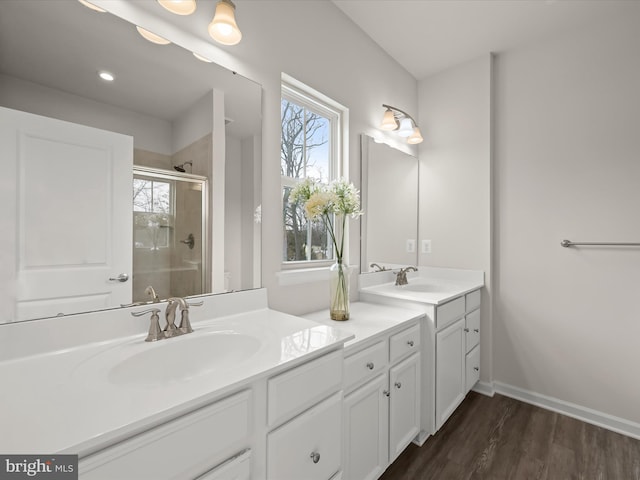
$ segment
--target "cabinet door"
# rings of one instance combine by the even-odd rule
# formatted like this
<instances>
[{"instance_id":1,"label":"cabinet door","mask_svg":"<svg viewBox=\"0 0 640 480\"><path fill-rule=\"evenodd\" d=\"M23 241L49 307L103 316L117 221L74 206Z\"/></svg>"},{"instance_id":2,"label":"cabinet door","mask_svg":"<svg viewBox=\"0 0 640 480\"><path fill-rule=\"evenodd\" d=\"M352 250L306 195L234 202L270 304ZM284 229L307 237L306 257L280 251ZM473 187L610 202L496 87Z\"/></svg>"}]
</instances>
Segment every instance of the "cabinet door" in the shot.
<instances>
[{"instance_id":1,"label":"cabinet door","mask_svg":"<svg viewBox=\"0 0 640 480\"><path fill-rule=\"evenodd\" d=\"M466 341L464 329L466 320L462 318L436 334L436 430L440 429L452 413L463 400L466 392L465 385L465 365Z\"/></svg>"},{"instance_id":2,"label":"cabinet door","mask_svg":"<svg viewBox=\"0 0 640 480\"><path fill-rule=\"evenodd\" d=\"M388 386L388 377L386 373L377 377L344 398L344 435L345 443L344 478L351 480L375 480L381 475L387 466L388 448L388 411L389 407Z\"/></svg>"},{"instance_id":3,"label":"cabinet door","mask_svg":"<svg viewBox=\"0 0 640 480\"><path fill-rule=\"evenodd\" d=\"M466 355L466 392L468 393L479 380L480 360L480 346L476 346L473 350Z\"/></svg>"},{"instance_id":4,"label":"cabinet door","mask_svg":"<svg viewBox=\"0 0 640 480\"><path fill-rule=\"evenodd\" d=\"M389 378L390 401L389 424L389 463L393 462L419 432L420 428L420 354L415 354L391 368Z\"/></svg>"}]
</instances>

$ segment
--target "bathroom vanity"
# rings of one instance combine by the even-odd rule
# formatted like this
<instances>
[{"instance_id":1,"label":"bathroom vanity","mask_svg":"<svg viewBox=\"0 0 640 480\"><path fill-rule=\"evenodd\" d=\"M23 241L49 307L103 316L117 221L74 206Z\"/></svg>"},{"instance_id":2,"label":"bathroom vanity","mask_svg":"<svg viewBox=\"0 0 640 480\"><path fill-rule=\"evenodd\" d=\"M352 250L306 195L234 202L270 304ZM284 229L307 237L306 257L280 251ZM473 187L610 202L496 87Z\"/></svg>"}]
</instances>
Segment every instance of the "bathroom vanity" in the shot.
<instances>
[{"instance_id":1,"label":"bathroom vanity","mask_svg":"<svg viewBox=\"0 0 640 480\"><path fill-rule=\"evenodd\" d=\"M328 480L341 475L342 453L343 344L353 336L338 329L268 309L265 289L202 298L205 306L191 309L194 333L151 343L144 343L149 321L129 315L145 306L57 318L53 328L45 320L5 325L0 343L0 375L4 380L0 418L0 451L6 453L79 454L80 479L134 478L139 479L247 479L251 478Z\"/></svg>"},{"instance_id":2,"label":"bathroom vanity","mask_svg":"<svg viewBox=\"0 0 640 480\"><path fill-rule=\"evenodd\" d=\"M416 309L425 314L421 323L421 427L416 442L421 445L431 435L438 431L479 379L480 371L480 325L481 289L484 284L484 272L440 268L420 267L418 272L409 274L407 285L399 286L394 284L394 275L390 272L360 275L360 299L367 302Z\"/></svg>"}]
</instances>

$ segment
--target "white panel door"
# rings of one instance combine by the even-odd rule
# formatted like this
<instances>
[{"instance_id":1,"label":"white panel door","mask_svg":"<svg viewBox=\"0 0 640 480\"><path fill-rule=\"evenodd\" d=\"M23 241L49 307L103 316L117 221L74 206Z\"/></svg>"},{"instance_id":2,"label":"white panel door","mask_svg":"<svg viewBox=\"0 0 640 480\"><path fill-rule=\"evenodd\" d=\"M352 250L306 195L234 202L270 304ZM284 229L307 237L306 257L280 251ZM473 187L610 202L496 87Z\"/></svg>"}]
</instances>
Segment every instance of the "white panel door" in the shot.
<instances>
[{"instance_id":1,"label":"white panel door","mask_svg":"<svg viewBox=\"0 0 640 480\"><path fill-rule=\"evenodd\" d=\"M383 473L388 464L388 440L389 418L388 377L386 373L372 380L349 395L344 400L344 418L345 452L343 462L344 478L351 480L375 480Z\"/></svg>"},{"instance_id":2,"label":"white panel door","mask_svg":"<svg viewBox=\"0 0 640 480\"><path fill-rule=\"evenodd\" d=\"M3 230L11 235L12 258L7 261L13 265L15 308L12 318L1 319L5 321L71 313L108 307L131 302L131 281L112 280L123 274L131 277L132 259L132 187L133 137L0 107L0 150L6 175L1 200L9 202L14 211L2 222Z\"/></svg>"},{"instance_id":3,"label":"white panel door","mask_svg":"<svg viewBox=\"0 0 640 480\"><path fill-rule=\"evenodd\" d=\"M461 319L436 334L436 430L439 430L453 412L463 400L466 394L465 383L465 356L466 352L465 319Z\"/></svg>"},{"instance_id":4,"label":"white panel door","mask_svg":"<svg viewBox=\"0 0 640 480\"><path fill-rule=\"evenodd\" d=\"M390 369L389 376L390 403L389 424L389 463L393 462L420 432L420 355L416 353L410 357L394 366Z\"/></svg>"}]
</instances>

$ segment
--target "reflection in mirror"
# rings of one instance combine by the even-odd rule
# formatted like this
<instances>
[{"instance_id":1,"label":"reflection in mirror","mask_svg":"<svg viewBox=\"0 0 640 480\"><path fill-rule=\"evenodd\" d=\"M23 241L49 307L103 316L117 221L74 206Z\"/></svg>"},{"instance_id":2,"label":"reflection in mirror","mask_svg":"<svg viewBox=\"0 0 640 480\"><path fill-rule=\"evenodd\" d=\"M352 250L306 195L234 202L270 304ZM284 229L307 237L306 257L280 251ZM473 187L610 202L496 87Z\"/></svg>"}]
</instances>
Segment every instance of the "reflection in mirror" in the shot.
<instances>
[{"instance_id":1,"label":"reflection in mirror","mask_svg":"<svg viewBox=\"0 0 640 480\"><path fill-rule=\"evenodd\" d=\"M418 198L418 159L383 143L376 143L373 138L362 134L361 141L362 203L367 215L362 217L361 264L361 273L372 272L379 269L371 264L386 268L402 267L417 264Z\"/></svg>"},{"instance_id":2,"label":"reflection in mirror","mask_svg":"<svg viewBox=\"0 0 640 480\"><path fill-rule=\"evenodd\" d=\"M0 250L0 303L11 306L0 312L0 323L103 309L152 299L145 288L152 285L159 297L194 295L260 287L260 224L255 214L261 204L261 86L215 64L198 61L191 53L174 44L159 46L142 39L133 25L113 15L91 11L75 0L43 1L2 0L0 4L0 148L4 170L0 199L9 212L0 219L2 231L7 232ZM185 208L186 214L181 216L179 203L193 193L202 194L208 185L209 196L191 200L200 206ZM160 277L161 264L183 271L187 276ZM131 192L135 184L149 199L134 204ZM151 267L148 257L155 252L167 253L166 258ZM109 70L116 78L109 83L97 77L101 70Z\"/></svg>"}]
</instances>

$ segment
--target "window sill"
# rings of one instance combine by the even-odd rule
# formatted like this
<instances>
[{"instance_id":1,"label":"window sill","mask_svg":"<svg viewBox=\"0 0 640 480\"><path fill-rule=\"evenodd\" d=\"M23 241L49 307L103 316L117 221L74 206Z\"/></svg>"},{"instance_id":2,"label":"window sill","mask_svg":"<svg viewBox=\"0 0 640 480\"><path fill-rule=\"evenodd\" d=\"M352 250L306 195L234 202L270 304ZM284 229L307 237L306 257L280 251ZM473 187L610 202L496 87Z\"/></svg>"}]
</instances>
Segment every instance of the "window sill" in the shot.
<instances>
[{"instance_id":1,"label":"window sill","mask_svg":"<svg viewBox=\"0 0 640 480\"><path fill-rule=\"evenodd\" d=\"M324 281L328 281L330 277L330 268L328 265L327 267L295 269L283 270L276 273L279 285L282 286L295 285L309 283ZM357 272L358 265L350 265L349 270L352 275L356 270Z\"/></svg>"}]
</instances>

